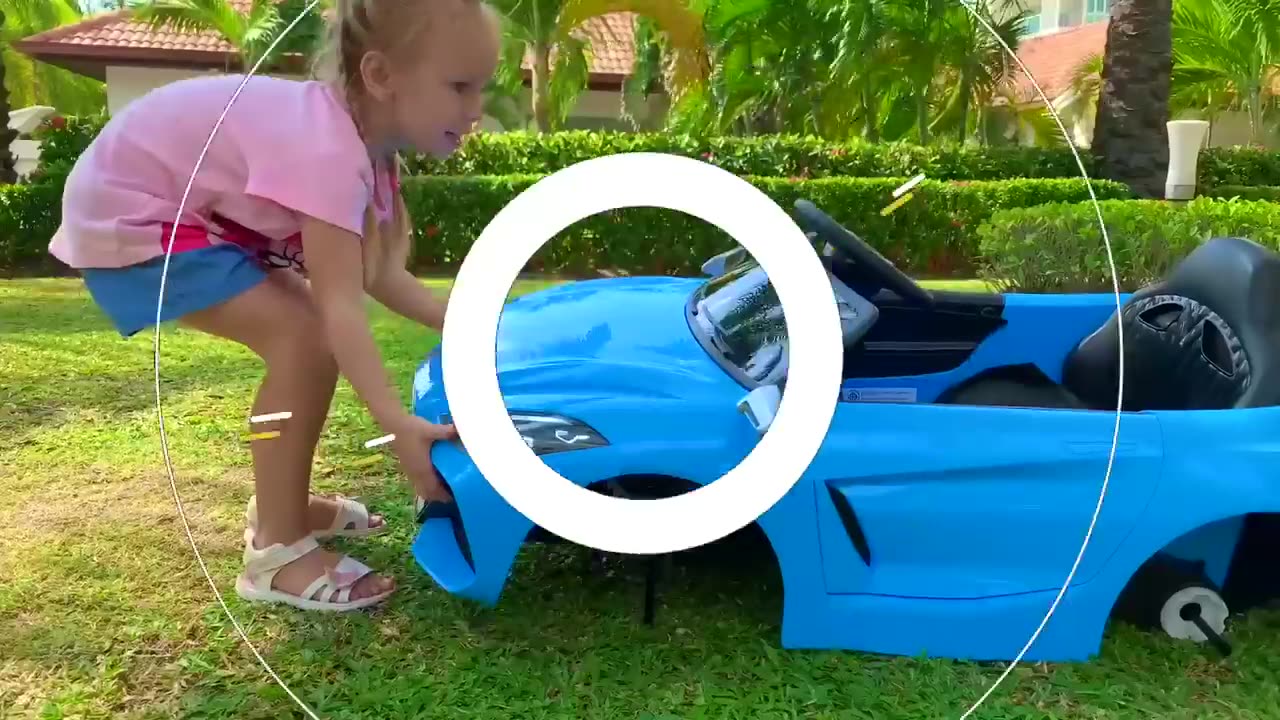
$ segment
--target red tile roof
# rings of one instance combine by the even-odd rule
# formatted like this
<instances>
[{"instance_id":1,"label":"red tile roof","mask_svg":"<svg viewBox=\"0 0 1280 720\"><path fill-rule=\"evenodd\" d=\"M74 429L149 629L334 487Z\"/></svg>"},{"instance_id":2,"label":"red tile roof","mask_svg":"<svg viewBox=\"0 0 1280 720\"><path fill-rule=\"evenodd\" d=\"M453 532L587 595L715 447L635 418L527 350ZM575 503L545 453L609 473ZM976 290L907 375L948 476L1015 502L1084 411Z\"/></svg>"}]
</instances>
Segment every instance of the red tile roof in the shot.
<instances>
[{"instance_id":1,"label":"red tile roof","mask_svg":"<svg viewBox=\"0 0 1280 720\"><path fill-rule=\"evenodd\" d=\"M225 69L239 66L236 50L215 31L192 32L167 29L153 30L146 24L132 20L128 10L100 14L75 24L59 27L27 38L15 44L16 48L32 57L103 79L106 65L118 64ZM591 19L583 25L582 33L590 44L592 84L618 85L631 71L634 55L633 31L635 16L631 13L615 13ZM232 0L232 5L243 11L247 10L251 0ZM527 57L523 65L527 72L533 65Z\"/></svg>"},{"instance_id":2,"label":"red tile roof","mask_svg":"<svg viewBox=\"0 0 1280 720\"><path fill-rule=\"evenodd\" d=\"M1034 85L1015 63L1016 95L1021 102L1038 103L1044 102L1034 86L1038 85L1051 102L1069 89L1072 75L1078 65L1093 53L1102 54L1105 50L1108 22L1102 21L1082 25L1047 35L1026 39L1020 45L1017 55L1035 81Z\"/></svg>"}]
</instances>

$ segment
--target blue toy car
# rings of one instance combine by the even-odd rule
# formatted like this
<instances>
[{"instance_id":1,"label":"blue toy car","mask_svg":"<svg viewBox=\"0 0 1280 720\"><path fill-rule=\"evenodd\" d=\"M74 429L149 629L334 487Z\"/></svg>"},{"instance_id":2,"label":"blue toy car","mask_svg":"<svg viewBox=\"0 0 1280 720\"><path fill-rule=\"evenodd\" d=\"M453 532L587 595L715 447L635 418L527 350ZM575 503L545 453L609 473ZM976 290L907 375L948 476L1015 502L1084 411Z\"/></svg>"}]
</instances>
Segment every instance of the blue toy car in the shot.
<instances>
[{"instance_id":1,"label":"blue toy car","mask_svg":"<svg viewBox=\"0 0 1280 720\"><path fill-rule=\"evenodd\" d=\"M776 557L785 589L781 642L788 648L838 649L976 660L1012 661L1037 629L1076 562L1110 469L1108 491L1069 589L1025 660L1085 661L1097 653L1107 624L1116 616L1230 652L1223 638L1228 614L1270 599L1276 589L1274 519L1280 500L1280 256L1247 239L1215 238L1201 245L1160 281L1122 298L1119 315L1114 294L1013 294L928 291L807 201L794 210L828 269L847 338L841 399L822 448L798 484L757 521ZM505 307L496 346L499 382L514 422L530 447L564 477L595 490L650 497L675 494L712 481L739 463L767 429L740 402L786 380L787 339L780 306L761 268L740 250L712 260L705 278L638 277L577 282L522 296ZM497 495L457 444L437 444L432 459L454 495L453 504L425 507L412 553L443 589L488 605L496 603L521 545L546 535ZM414 377L414 411L431 422L449 419L437 347ZM1119 331L1123 331L1125 392L1113 465L1108 463L1117 427Z\"/></svg>"}]
</instances>

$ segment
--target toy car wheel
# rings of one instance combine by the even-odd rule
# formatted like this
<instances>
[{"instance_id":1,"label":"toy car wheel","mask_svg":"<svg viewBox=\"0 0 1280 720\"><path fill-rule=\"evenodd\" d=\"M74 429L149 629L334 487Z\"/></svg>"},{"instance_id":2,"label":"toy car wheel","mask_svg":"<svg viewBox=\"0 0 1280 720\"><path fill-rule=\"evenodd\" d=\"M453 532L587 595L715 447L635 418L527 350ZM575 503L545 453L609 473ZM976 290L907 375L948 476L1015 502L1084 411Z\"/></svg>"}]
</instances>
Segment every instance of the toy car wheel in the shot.
<instances>
[{"instance_id":1,"label":"toy car wheel","mask_svg":"<svg viewBox=\"0 0 1280 720\"><path fill-rule=\"evenodd\" d=\"M1225 602L1219 593L1209 588L1197 585L1191 585L1175 592L1168 596L1160 611L1160 626L1171 638L1202 643L1210 640L1201 627L1201 623L1207 626L1215 636L1221 637L1225 631L1229 611Z\"/></svg>"},{"instance_id":2,"label":"toy car wheel","mask_svg":"<svg viewBox=\"0 0 1280 720\"><path fill-rule=\"evenodd\" d=\"M1200 563L1190 563L1159 553L1147 562L1135 575L1118 600L1115 610L1117 615L1140 627L1163 630L1171 638L1199 643L1208 642L1224 655L1231 654L1231 646L1224 637L1229 610L1220 593L1207 578Z\"/></svg>"}]
</instances>

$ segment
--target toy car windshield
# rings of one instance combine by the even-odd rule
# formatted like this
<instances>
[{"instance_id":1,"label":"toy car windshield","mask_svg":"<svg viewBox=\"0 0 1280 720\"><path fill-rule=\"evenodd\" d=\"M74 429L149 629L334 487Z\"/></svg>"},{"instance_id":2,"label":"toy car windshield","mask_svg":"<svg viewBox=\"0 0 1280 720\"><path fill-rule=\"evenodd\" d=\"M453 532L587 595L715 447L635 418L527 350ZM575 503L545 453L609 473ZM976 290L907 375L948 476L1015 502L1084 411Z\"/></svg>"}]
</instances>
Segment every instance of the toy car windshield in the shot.
<instances>
[{"instance_id":1,"label":"toy car windshield","mask_svg":"<svg viewBox=\"0 0 1280 720\"><path fill-rule=\"evenodd\" d=\"M782 306L765 270L755 260L747 260L704 283L694 295L693 319L695 328L735 374L753 384L765 385L782 382L786 376L789 345ZM869 330L879 316L877 308L836 278L827 274L833 289L845 345L855 342Z\"/></svg>"}]
</instances>

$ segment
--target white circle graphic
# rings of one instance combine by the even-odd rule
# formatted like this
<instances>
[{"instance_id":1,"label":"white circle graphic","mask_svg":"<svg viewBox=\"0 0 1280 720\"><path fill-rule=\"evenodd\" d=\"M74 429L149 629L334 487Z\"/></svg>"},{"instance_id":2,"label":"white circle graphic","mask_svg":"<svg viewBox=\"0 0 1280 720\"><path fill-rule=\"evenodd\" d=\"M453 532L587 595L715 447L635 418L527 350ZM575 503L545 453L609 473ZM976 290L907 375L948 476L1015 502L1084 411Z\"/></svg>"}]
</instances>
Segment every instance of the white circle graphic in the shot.
<instances>
[{"instance_id":1,"label":"white circle graphic","mask_svg":"<svg viewBox=\"0 0 1280 720\"><path fill-rule=\"evenodd\" d=\"M779 501L798 481L824 441L837 405L844 349L833 288L816 251L789 215L760 190L730 172L694 159L655 153L626 153L587 160L541 179L500 211L481 234L461 264L449 302L442 337L442 374L451 414L461 440L482 475L511 506L539 526L571 542L608 552L646 555L675 552L711 543L748 525ZM521 439L504 404L497 378L495 347L499 320L507 295L527 261L545 242L576 221L612 209L643 206L682 211L726 231L760 262L783 305L789 348L787 387L771 427L741 463L714 482L676 497L643 502L611 497L574 484L547 466Z\"/></svg>"}]
</instances>

